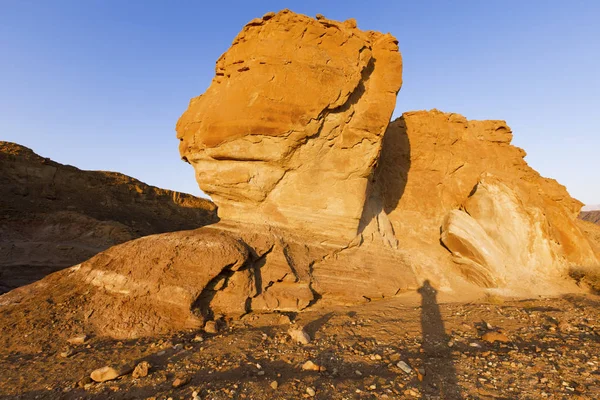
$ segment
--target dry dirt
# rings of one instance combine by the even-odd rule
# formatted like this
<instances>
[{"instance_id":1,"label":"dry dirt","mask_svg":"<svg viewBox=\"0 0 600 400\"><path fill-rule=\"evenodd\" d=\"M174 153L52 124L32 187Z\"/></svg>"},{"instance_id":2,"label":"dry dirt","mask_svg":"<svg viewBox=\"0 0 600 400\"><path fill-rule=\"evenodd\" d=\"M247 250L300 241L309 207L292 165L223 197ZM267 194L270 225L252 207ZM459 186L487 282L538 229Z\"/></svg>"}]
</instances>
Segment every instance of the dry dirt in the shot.
<instances>
[{"instance_id":1,"label":"dry dirt","mask_svg":"<svg viewBox=\"0 0 600 400\"><path fill-rule=\"evenodd\" d=\"M304 398L331 399L543 399L600 399L600 296L569 295L558 298L539 298L524 300L506 300L494 297L468 303L454 303L447 296L437 295L432 287L423 287L417 294L353 306L296 314L248 315L237 321L227 321L221 332L212 335L201 331L187 331L176 335L127 341L118 341L92 337L84 344L70 345L51 329L16 330L23 337L15 337L8 326L0 335L3 339L0 351L0 399L194 399L194 391L199 399L289 399ZM146 360L152 365L147 376L135 379L130 372L107 383L91 383L85 378L95 369L108 365L134 365ZM287 333L291 326L303 327L313 340L307 345L294 344ZM501 331L510 342L489 343L481 338L488 331ZM302 371L302 365L309 359L326 371ZM4 315L18 324L19 315ZM73 354L65 357L69 346Z\"/></svg>"}]
</instances>

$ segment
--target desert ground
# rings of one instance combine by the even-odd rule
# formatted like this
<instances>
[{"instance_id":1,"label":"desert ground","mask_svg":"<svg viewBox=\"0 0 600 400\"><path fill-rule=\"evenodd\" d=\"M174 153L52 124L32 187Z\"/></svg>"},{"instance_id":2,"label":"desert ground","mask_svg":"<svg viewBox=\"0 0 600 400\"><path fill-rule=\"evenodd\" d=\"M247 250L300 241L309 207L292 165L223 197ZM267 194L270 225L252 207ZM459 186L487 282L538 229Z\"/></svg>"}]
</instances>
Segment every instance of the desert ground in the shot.
<instances>
[{"instance_id":1,"label":"desert ground","mask_svg":"<svg viewBox=\"0 0 600 400\"><path fill-rule=\"evenodd\" d=\"M91 337L81 344L72 345L41 329L18 333L33 338L29 348L12 349L3 342L0 357L2 398L11 399L291 399L301 398L340 399L592 399L600 397L600 297L592 295L567 295L556 298L504 299L497 297L457 303L425 286L419 295L296 314L292 313L248 315L236 321L221 321L220 332L213 334L192 330L166 336L122 341ZM146 376L134 377L130 371L115 380L95 384L88 376L92 371L106 365L134 367L144 361L151 364ZM307 345L294 342L287 333L291 327L303 327L311 339ZM6 330L0 333L4 339L14 333Z\"/></svg>"}]
</instances>

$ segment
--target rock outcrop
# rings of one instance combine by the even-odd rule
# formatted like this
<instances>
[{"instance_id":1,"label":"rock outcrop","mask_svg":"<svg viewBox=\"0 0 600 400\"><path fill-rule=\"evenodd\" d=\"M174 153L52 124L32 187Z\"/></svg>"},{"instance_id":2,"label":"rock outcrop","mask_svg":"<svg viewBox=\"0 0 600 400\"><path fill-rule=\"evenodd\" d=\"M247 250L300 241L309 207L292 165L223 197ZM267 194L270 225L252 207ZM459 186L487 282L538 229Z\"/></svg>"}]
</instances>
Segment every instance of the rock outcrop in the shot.
<instances>
[{"instance_id":1,"label":"rock outcrop","mask_svg":"<svg viewBox=\"0 0 600 400\"><path fill-rule=\"evenodd\" d=\"M0 292L38 279L51 272L79 263L112 246L138 237L158 233L195 228L217 221L216 208L210 201L192 196L150 186L122 174L100 171L84 171L40 157L28 148L10 142L0 142L0 240Z\"/></svg>"},{"instance_id":2,"label":"rock outcrop","mask_svg":"<svg viewBox=\"0 0 600 400\"><path fill-rule=\"evenodd\" d=\"M385 298L413 291L428 280L439 290L482 294L491 289L517 295L579 290L568 274L574 265L598 269L598 254L577 217L582 204L571 198L563 186L538 174L524 162L525 151L511 145L512 133L504 121L469 121L461 115L432 111L407 112L394 122L388 123L401 82L401 60L394 37L358 30L353 19L340 24L320 17L316 20L286 11L249 22L217 64L217 74L205 95L193 99L177 125L181 157L193 165L200 188L211 195L219 207L220 222L192 231L155 235L116 246L83 263L0 297L0 311L18 317L17 329L24 330L29 320L36 320L39 328L56 323L52 316L61 314L64 330L127 338L211 325L221 317L242 317L250 312L300 312L314 305L346 304ZM0 318L0 329L8 330L5 319ZM61 299L40 306L42 299Z\"/></svg>"},{"instance_id":3,"label":"rock outcrop","mask_svg":"<svg viewBox=\"0 0 600 400\"><path fill-rule=\"evenodd\" d=\"M386 135L370 202L379 205L378 221L384 220L392 229L402 251L410 250L414 253L429 254L427 258L419 257L419 265L414 265L417 275L430 278L442 286L451 285L453 271L459 271L463 277L479 286L523 290L533 287L540 291L563 285L570 265L597 265L598 261L588 241L576 224L576 217L583 203L571 198L564 187L551 179L543 178L524 162L525 151L511 145L512 132L504 121L469 121L461 115L434 111L405 112L402 117L390 124ZM449 250L452 255L452 263L445 259Z\"/></svg>"},{"instance_id":4,"label":"rock outcrop","mask_svg":"<svg viewBox=\"0 0 600 400\"><path fill-rule=\"evenodd\" d=\"M319 235L324 232L348 241L356 235L366 195L367 184L380 151L382 138L394 108L396 95L401 85L401 58L395 38L375 32L358 30L354 19L341 23L323 18L315 19L285 11L270 13L247 24L235 39L232 46L217 62L215 79L204 94L191 100L189 107L176 124L182 158L194 166L199 185L219 206L219 217L223 219L276 226Z\"/></svg>"}]
</instances>

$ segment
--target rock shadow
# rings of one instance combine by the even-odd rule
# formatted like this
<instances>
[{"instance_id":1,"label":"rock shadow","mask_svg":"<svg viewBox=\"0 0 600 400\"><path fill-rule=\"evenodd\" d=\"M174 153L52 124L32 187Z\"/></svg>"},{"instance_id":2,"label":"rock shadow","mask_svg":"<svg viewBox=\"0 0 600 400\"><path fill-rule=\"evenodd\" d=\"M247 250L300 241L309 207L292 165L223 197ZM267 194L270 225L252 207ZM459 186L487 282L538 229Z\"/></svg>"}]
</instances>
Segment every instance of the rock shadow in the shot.
<instances>
[{"instance_id":1,"label":"rock shadow","mask_svg":"<svg viewBox=\"0 0 600 400\"><path fill-rule=\"evenodd\" d=\"M366 201L360 221L358 232L360 235L370 223L381 215L391 213L397 206L405 191L408 179L408 175L411 165L411 148L406 128L405 117L401 117L390 123L384 134L381 151L371 178L368 183L366 191Z\"/></svg>"},{"instance_id":2,"label":"rock shadow","mask_svg":"<svg viewBox=\"0 0 600 400\"><path fill-rule=\"evenodd\" d=\"M437 290L432 285L426 280L418 291L422 297L421 325L422 329L422 362L425 372L422 382L422 391L425 399L463 399L453 362L451 349L448 345L450 338L446 333L439 306L437 302Z\"/></svg>"}]
</instances>

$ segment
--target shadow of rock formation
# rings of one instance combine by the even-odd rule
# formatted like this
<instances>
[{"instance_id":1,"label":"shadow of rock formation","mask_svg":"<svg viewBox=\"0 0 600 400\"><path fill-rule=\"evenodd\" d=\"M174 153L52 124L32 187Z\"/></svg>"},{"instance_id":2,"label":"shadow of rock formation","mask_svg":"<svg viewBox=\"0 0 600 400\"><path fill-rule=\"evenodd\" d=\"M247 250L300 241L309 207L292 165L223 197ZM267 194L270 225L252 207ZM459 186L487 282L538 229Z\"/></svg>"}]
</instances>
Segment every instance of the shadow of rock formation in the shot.
<instances>
[{"instance_id":1,"label":"shadow of rock formation","mask_svg":"<svg viewBox=\"0 0 600 400\"><path fill-rule=\"evenodd\" d=\"M367 199L360 222L358 233L363 233L365 229L373 220L377 220L378 229L381 233L386 227L391 229L391 225L387 219L387 214L395 210L404 193L408 180L408 175L411 165L411 148L403 116L389 124L384 136L378 162L367 187Z\"/></svg>"}]
</instances>

